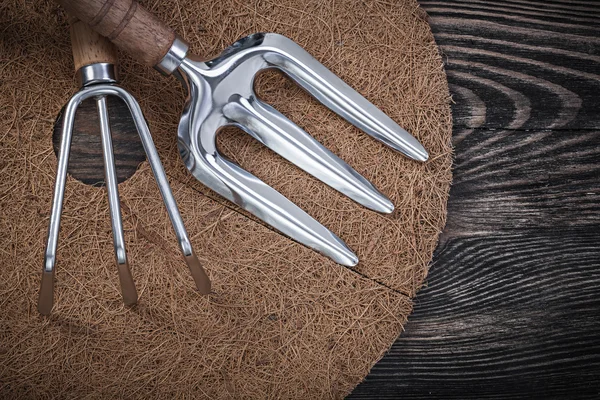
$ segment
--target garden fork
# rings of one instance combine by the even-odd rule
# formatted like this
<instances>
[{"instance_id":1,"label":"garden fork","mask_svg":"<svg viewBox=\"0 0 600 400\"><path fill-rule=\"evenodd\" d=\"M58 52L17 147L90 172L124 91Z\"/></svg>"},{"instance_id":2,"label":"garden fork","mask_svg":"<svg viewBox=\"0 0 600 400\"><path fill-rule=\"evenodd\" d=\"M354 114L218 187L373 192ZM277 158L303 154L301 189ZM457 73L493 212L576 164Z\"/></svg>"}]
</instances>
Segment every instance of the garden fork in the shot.
<instances>
[{"instance_id":1,"label":"garden fork","mask_svg":"<svg viewBox=\"0 0 600 400\"><path fill-rule=\"evenodd\" d=\"M341 239L281 194L219 153L216 143L216 134L224 126L237 126L266 146L310 174L361 204L375 211L389 213L393 211L393 203L356 171L279 112L257 98L253 87L255 74L270 67L281 70L323 104L351 123L376 139L415 160L426 161L429 155L417 140L293 41L276 33L257 33L239 40L214 59L203 61L188 52L188 44L134 0L57 0L70 13L88 23L97 31L140 60L167 75L173 74L186 86L188 95L178 129L178 147L186 166L200 182L290 237L344 265L355 266L359 259Z\"/></svg>"}]
</instances>

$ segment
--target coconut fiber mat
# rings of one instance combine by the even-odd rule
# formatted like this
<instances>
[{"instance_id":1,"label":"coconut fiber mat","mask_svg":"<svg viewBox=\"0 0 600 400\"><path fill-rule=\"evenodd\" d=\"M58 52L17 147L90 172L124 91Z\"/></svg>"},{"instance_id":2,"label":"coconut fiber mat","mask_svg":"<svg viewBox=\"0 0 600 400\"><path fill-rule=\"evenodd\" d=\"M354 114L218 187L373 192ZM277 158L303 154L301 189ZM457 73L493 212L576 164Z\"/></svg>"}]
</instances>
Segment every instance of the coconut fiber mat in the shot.
<instances>
[{"instance_id":1,"label":"coconut fiber mat","mask_svg":"<svg viewBox=\"0 0 600 400\"><path fill-rule=\"evenodd\" d=\"M305 0L141 1L191 43L195 54L213 56L242 36L270 30L291 37L420 140L431 155L426 164L410 160L352 127L277 73L266 73L256 83L261 96L340 156L393 200L397 210L386 216L365 209L299 170L237 130L223 131L219 145L225 154L287 196L347 242L362 260L355 269L343 267L274 231L201 185L188 173L176 150L176 128L185 97L180 84L121 55L121 83L136 96L145 114L195 250L213 282L212 295L198 295L180 252L148 163L135 164L134 174L119 185L129 260L140 298L137 306L127 308L122 303L114 258L107 197L104 187L88 185L68 177L57 259L55 305L50 317L39 316L36 306L57 161L51 140L56 115L76 90L66 14L51 1L6 0L0 7L0 398L342 398L358 384L401 332L413 305L411 300L423 281L445 217L451 173L451 121L447 85L440 58L424 14L415 1Z\"/></svg>"}]
</instances>

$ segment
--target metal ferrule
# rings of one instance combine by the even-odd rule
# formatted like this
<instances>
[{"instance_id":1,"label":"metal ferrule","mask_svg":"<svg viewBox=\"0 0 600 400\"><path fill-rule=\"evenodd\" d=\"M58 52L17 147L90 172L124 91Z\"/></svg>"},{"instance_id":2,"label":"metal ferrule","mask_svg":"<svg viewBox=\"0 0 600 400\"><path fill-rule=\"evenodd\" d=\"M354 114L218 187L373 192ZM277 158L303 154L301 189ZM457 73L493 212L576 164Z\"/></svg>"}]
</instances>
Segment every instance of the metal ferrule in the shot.
<instances>
[{"instance_id":1,"label":"metal ferrule","mask_svg":"<svg viewBox=\"0 0 600 400\"><path fill-rule=\"evenodd\" d=\"M108 63L95 63L84 66L77 70L76 75L79 85L82 87L100 83L115 83L118 81L117 70L114 64Z\"/></svg>"},{"instance_id":2,"label":"metal ferrule","mask_svg":"<svg viewBox=\"0 0 600 400\"><path fill-rule=\"evenodd\" d=\"M170 75L178 68L185 58L189 49L188 44L180 37L177 34L174 41L171 46L169 50L158 64L153 67L166 76Z\"/></svg>"}]
</instances>

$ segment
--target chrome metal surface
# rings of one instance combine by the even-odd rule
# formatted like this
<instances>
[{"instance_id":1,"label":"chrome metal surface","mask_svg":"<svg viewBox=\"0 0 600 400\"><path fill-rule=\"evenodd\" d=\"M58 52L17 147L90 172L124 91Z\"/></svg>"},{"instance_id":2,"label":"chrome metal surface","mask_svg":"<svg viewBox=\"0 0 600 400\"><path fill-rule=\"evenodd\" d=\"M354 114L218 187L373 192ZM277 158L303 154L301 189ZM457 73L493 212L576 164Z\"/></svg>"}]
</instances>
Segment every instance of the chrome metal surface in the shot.
<instances>
[{"instance_id":1,"label":"chrome metal surface","mask_svg":"<svg viewBox=\"0 0 600 400\"><path fill-rule=\"evenodd\" d=\"M127 263L126 251L120 207L118 187L111 135L106 100L106 96L100 96L96 98L100 125L101 137L104 161L105 176L105 180L108 197L110 213L115 254L117 264L123 264Z\"/></svg>"},{"instance_id":2,"label":"chrome metal surface","mask_svg":"<svg viewBox=\"0 0 600 400\"><path fill-rule=\"evenodd\" d=\"M159 63L155 65L155 69L156 69L164 75L171 75L179 66L183 60L186 56L189 48L188 44L180 37L176 35L175 39L167 53Z\"/></svg>"},{"instance_id":3,"label":"chrome metal surface","mask_svg":"<svg viewBox=\"0 0 600 400\"><path fill-rule=\"evenodd\" d=\"M216 136L219 129L228 125L237 126L268 147L307 172L361 204L373 210L386 213L393 211L393 204L366 179L282 114L257 98L253 88L254 77L259 71L270 68L280 69L322 103L354 125L373 137L413 159L426 161L429 155L417 140L293 41L279 34L261 33L241 39L213 60L202 61L190 56L184 58L174 73L186 86L188 95L178 130L178 145L185 164L195 177L222 196L244 208L283 233L344 265L353 266L358 262L358 258L341 239L279 193L220 154L216 146Z\"/></svg>"},{"instance_id":4,"label":"chrome metal surface","mask_svg":"<svg viewBox=\"0 0 600 400\"><path fill-rule=\"evenodd\" d=\"M117 70L114 64L108 63L94 63L82 67L77 70L76 75L78 82L81 87L101 83L117 83Z\"/></svg>"},{"instance_id":5,"label":"chrome metal surface","mask_svg":"<svg viewBox=\"0 0 600 400\"><path fill-rule=\"evenodd\" d=\"M62 136L58 159L58 165L45 252L41 286L38 301L38 311L46 315L51 312L53 301L53 280L56 262L56 255L69 157L75 114L80 103L89 98L96 98L100 120L106 180L113 231L113 238L117 263L124 302L131 305L137 301L137 295L127 262L120 208L110 129L106 104L106 96L115 96L123 100L129 109L137 129L171 221L184 259L190 270L199 291L205 294L210 292L210 281L194 253L191 244L154 144L148 127L138 104L134 97L124 89L114 84L97 84L84 87L72 97L65 107L62 130Z\"/></svg>"},{"instance_id":6,"label":"chrome metal surface","mask_svg":"<svg viewBox=\"0 0 600 400\"><path fill-rule=\"evenodd\" d=\"M97 107L100 125L104 163L105 179L108 197L114 247L115 255L123 299L125 304L130 305L137 303L137 293L135 286L127 260L120 206L117 177L113 151L111 134L107 107L106 96L102 95L96 98Z\"/></svg>"}]
</instances>

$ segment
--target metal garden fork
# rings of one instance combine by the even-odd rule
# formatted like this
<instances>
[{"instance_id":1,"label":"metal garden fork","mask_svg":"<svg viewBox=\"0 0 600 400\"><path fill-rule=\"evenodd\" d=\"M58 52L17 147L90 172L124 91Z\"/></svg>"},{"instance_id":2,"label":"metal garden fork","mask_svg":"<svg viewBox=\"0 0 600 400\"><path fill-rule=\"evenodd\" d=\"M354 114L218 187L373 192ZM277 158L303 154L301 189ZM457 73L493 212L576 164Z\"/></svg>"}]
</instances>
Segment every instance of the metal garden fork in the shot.
<instances>
[{"instance_id":1,"label":"metal garden fork","mask_svg":"<svg viewBox=\"0 0 600 400\"><path fill-rule=\"evenodd\" d=\"M355 266L359 259L341 239L278 192L219 153L216 144L216 134L224 126L237 126L268 147L302 169L366 207L379 212L390 213L394 208L392 202L356 171L279 112L257 98L253 87L255 74L270 67L281 70L322 103L351 123L376 139L415 160L424 161L428 159L428 153L417 140L293 41L281 35L272 33L257 33L239 40L214 59L204 61L189 53L186 43L134 0L56 0L71 13L89 23L93 28L142 61L167 75L174 74L187 88L188 95L178 129L178 146L186 166L198 180L227 199L235 203L285 234L344 265Z\"/></svg>"}]
</instances>

